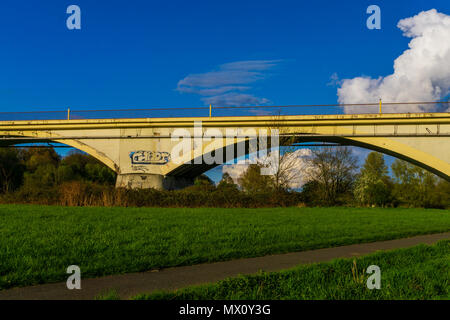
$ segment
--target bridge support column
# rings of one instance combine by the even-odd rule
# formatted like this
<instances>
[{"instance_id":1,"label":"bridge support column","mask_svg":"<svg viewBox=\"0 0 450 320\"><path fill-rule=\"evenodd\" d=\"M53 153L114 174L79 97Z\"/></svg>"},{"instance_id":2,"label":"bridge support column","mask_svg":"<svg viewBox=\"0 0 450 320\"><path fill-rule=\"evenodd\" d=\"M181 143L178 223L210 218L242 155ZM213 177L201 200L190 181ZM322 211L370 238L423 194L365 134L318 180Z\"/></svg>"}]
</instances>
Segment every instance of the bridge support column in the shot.
<instances>
[{"instance_id":1,"label":"bridge support column","mask_svg":"<svg viewBox=\"0 0 450 320\"><path fill-rule=\"evenodd\" d=\"M189 186L193 184L193 178L178 177L174 177L170 176L164 177L163 175L153 174L118 174L116 182L116 188L144 189L152 188L160 190L172 190L181 189L185 187Z\"/></svg>"},{"instance_id":2,"label":"bridge support column","mask_svg":"<svg viewBox=\"0 0 450 320\"><path fill-rule=\"evenodd\" d=\"M163 182L164 178L162 175L152 174L118 174L116 182L116 188L142 189L146 189L153 188L161 190L163 189Z\"/></svg>"}]
</instances>

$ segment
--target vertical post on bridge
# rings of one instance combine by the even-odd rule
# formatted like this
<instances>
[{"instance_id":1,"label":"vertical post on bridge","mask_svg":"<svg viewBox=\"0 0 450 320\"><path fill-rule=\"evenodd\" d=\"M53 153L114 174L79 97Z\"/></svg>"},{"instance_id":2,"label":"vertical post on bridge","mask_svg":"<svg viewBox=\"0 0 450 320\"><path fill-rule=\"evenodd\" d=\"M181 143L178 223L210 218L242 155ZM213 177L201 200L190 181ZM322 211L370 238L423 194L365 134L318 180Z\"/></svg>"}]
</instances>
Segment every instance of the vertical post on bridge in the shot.
<instances>
[{"instance_id":1,"label":"vertical post on bridge","mask_svg":"<svg viewBox=\"0 0 450 320\"><path fill-rule=\"evenodd\" d=\"M379 113L382 114L382 100L380 97L379 104Z\"/></svg>"},{"instance_id":2,"label":"vertical post on bridge","mask_svg":"<svg viewBox=\"0 0 450 320\"><path fill-rule=\"evenodd\" d=\"M67 120L70 120L70 108L68 108L67 113Z\"/></svg>"},{"instance_id":3,"label":"vertical post on bridge","mask_svg":"<svg viewBox=\"0 0 450 320\"><path fill-rule=\"evenodd\" d=\"M213 116L212 115L212 104L210 104L209 109L209 117Z\"/></svg>"}]
</instances>

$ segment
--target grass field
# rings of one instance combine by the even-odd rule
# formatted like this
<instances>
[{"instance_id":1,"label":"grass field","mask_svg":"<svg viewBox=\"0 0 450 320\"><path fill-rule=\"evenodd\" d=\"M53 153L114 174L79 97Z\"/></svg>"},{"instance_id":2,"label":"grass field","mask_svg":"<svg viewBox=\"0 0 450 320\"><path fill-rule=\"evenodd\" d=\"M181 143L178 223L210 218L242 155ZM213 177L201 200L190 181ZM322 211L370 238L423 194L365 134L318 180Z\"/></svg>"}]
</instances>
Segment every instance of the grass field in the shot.
<instances>
[{"instance_id":1,"label":"grass field","mask_svg":"<svg viewBox=\"0 0 450 320\"><path fill-rule=\"evenodd\" d=\"M450 231L450 210L355 208L281 208L259 209L224 209L142 208L60 207L0 205L0 289L67 280L66 267L74 264L80 266L83 278L139 271L171 266L185 265L295 251L398 238L420 234Z\"/></svg>"},{"instance_id":2,"label":"grass field","mask_svg":"<svg viewBox=\"0 0 450 320\"><path fill-rule=\"evenodd\" d=\"M376 253L355 260L349 259L339 259L326 263L303 265L285 271L247 276L242 276L221 281L215 284L191 287L172 292L158 292L148 295L139 295L134 299L201 300L210 300L214 299L229 300L237 300L244 299L253 300L276 299L303 300L334 299L450 299L450 241L442 241L432 246L422 245L411 248ZM369 276L365 271L369 265L376 265L380 267L381 273L381 289L368 290L366 283Z\"/></svg>"}]
</instances>

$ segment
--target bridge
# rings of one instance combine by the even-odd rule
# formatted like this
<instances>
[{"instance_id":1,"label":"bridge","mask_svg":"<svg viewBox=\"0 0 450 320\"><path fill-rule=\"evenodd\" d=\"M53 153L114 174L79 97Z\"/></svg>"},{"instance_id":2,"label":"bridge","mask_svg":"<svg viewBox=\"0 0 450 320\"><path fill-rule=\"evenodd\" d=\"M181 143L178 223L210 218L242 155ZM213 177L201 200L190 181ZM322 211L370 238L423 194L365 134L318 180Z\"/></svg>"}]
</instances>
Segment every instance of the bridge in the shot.
<instances>
[{"instance_id":1,"label":"bridge","mask_svg":"<svg viewBox=\"0 0 450 320\"><path fill-rule=\"evenodd\" d=\"M249 142L275 129L279 131L281 136L293 137L289 143L328 142L361 147L381 152L402 159L426 169L445 179L450 181L450 112L440 113L343 114L332 115L238 116L160 118L100 119L40 120L0 121L0 146L10 146L27 143L55 142L70 146L92 155L117 173L117 187L175 189L192 184L195 177L219 164L204 161L204 156L208 154L225 162L237 157L235 153L229 151L241 148L246 153L253 152ZM237 132L237 135L230 136L230 132ZM272 142L269 138L269 148Z\"/></svg>"}]
</instances>

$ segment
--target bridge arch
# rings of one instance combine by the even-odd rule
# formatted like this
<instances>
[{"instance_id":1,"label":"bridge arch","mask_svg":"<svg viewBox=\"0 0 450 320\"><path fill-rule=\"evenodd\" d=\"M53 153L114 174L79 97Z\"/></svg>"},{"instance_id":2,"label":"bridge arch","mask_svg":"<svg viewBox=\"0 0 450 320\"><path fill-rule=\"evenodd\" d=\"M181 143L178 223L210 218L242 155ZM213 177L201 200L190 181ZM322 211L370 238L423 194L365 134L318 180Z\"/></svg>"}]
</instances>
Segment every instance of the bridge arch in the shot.
<instances>
[{"instance_id":1,"label":"bridge arch","mask_svg":"<svg viewBox=\"0 0 450 320\"><path fill-rule=\"evenodd\" d=\"M210 128L219 130L224 138L227 129L252 128L259 133L278 126L282 135L295 136L299 141L308 142L322 141L353 145L382 152L418 165L448 180L450 175L450 113L410 113L404 114L298 115L274 117L270 116L239 116L233 117L110 119L45 120L31 121L0 121L0 144L15 144L33 142L47 142L52 141L74 147L91 155L118 173L118 186L143 187L164 187L164 180L169 177L175 186L184 177L192 178L216 166L207 164L193 165L187 162L194 159L185 158L181 164L171 160L153 161L153 155L171 153L176 142L172 140L172 133L179 128L186 132L192 137L196 136L196 123L201 122L203 128ZM225 144L216 144L213 148L227 148L226 143L235 144L234 139L229 142L225 140ZM141 151L143 160L134 161L132 155ZM203 142L204 151L209 150L210 142ZM224 159L224 163L232 159Z\"/></svg>"},{"instance_id":2,"label":"bridge arch","mask_svg":"<svg viewBox=\"0 0 450 320\"><path fill-rule=\"evenodd\" d=\"M450 182L450 165L445 162L430 155L422 151L405 144L388 138L380 137L334 137L332 136L314 137L303 136L294 142L329 142L347 146L354 146L383 153L408 162L425 169ZM200 162L198 158L192 158L191 161L166 172L166 175L175 177L180 176L194 178L221 164L192 164ZM221 148L222 154L226 156L226 148L232 148L237 149L237 145L241 144L245 144L245 155L249 155L248 140L226 145ZM224 158L222 164L230 161L236 159L236 157L231 158Z\"/></svg>"},{"instance_id":3,"label":"bridge arch","mask_svg":"<svg viewBox=\"0 0 450 320\"><path fill-rule=\"evenodd\" d=\"M120 172L119 166L113 161L100 151L80 141L69 139L58 139L58 137L45 137L45 135L41 135L37 136L35 135L31 136L25 135L21 135L19 136L10 136L11 139L1 144L8 146L13 146L18 144L31 143L46 143L51 142L63 144L76 149L84 152L92 156L104 164L117 173L121 173ZM19 138L16 140L13 138ZM28 136L30 139L26 139Z\"/></svg>"}]
</instances>

